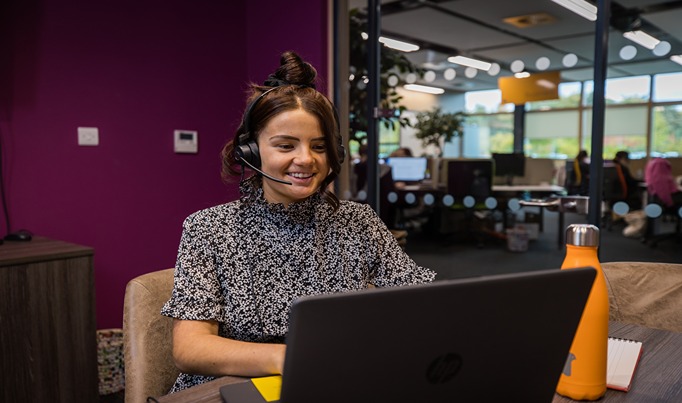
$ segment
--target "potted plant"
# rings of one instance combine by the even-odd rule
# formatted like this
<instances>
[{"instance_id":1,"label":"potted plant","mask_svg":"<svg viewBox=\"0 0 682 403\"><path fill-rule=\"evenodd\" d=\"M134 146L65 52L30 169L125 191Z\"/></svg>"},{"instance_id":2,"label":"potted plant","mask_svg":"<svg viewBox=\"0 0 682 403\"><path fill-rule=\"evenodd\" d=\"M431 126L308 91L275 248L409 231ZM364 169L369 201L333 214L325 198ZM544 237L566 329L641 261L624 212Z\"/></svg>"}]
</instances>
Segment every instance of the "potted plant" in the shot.
<instances>
[{"instance_id":1,"label":"potted plant","mask_svg":"<svg viewBox=\"0 0 682 403\"><path fill-rule=\"evenodd\" d=\"M464 113L460 112L452 113L444 112L436 106L433 110L425 112L421 112L416 115L416 121L412 127L416 130L415 136L422 141L422 145L426 148L430 145L434 146L437 150L437 156L442 158L444 144L448 142L454 138L463 134L463 129Z\"/></svg>"}]
</instances>

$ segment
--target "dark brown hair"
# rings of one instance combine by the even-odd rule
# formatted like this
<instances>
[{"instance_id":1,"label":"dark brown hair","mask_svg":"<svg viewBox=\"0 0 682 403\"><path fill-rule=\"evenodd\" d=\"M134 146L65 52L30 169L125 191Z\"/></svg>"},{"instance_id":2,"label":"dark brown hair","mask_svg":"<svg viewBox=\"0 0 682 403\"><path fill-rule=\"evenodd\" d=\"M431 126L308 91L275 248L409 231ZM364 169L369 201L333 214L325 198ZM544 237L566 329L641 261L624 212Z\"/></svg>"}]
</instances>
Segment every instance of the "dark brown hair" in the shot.
<instances>
[{"instance_id":1,"label":"dark brown hair","mask_svg":"<svg viewBox=\"0 0 682 403\"><path fill-rule=\"evenodd\" d=\"M302 60L296 53L288 51L282 54L280 61L280 67L266 80L264 85L250 84L251 91L245 113L249 113L248 119L244 117L233 139L227 142L221 151L222 163L222 176L226 180L236 176L241 176L244 168L237 159L234 152L236 139L245 134L248 128L250 132L246 141L256 141L260 133L270 120L283 112L301 109L311 114L317 118L325 140L327 159L332 170L323 181L319 190L324 198L334 209L338 208L339 202L337 197L327 188L337 177L341 168L341 161L339 153L341 142L337 116L333 105L327 97L315 89L316 71L313 66ZM254 104L255 100L273 87L278 87L269 92ZM244 126L247 119L249 128Z\"/></svg>"}]
</instances>

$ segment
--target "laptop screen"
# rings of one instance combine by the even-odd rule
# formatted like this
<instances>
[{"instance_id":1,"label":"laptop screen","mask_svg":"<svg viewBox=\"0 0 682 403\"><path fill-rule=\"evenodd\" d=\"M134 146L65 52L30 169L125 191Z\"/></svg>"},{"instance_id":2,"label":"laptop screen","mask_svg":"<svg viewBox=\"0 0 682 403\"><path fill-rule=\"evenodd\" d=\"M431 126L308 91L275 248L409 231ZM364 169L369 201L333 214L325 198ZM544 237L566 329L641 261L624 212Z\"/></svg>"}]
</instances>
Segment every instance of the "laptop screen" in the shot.
<instances>
[{"instance_id":1,"label":"laptop screen","mask_svg":"<svg viewBox=\"0 0 682 403\"><path fill-rule=\"evenodd\" d=\"M391 166L392 179L395 181L408 182L416 182L424 180L427 167L427 157L392 157L387 159L387 164Z\"/></svg>"}]
</instances>

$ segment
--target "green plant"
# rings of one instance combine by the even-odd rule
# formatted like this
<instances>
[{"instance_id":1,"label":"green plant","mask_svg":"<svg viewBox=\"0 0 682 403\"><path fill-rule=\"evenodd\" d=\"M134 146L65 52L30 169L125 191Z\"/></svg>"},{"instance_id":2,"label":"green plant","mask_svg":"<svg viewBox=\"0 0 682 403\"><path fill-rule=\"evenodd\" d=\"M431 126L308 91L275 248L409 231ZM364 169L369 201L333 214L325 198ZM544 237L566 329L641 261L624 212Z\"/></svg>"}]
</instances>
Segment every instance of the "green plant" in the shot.
<instances>
[{"instance_id":1,"label":"green plant","mask_svg":"<svg viewBox=\"0 0 682 403\"><path fill-rule=\"evenodd\" d=\"M442 156L442 150L444 145L455 137L463 134L463 124L465 116L462 112L451 113L445 112L437 107L430 111L421 112L416 115L416 122L413 126L416 131L415 136L422 141L422 145L425 147L432 145L436 147L438 151L438 156Z\"/></svg>"},{"instance_id":2,"label":"green plant","mask_svg":"<svg viewBox=\"0 0 682 403\"><path fill-rule=\"evenodd\" d=\"M358 9L351 9L349 17L350 53L349 101L349 120L350 130L349 137L351 141L362 143L365 139L368 126L367 115L367 97L366 80L368 75L367 58L368 58L366 41L362 37L363 32L367 32L367 26L366 17L362 15ZM403 127L410 126L410 120L400 115L406 108L400 104L402 98L397 92L395 86L388 85L388 80L391 75L398 77L403 74L412 73L423 76L423 69L418 68L406 58L403 52L381 46L380 57L380 103L378 107L381 111L380 121L387 127L393 128L394 124L399 124Z\"/></svg>"}]
</instances>

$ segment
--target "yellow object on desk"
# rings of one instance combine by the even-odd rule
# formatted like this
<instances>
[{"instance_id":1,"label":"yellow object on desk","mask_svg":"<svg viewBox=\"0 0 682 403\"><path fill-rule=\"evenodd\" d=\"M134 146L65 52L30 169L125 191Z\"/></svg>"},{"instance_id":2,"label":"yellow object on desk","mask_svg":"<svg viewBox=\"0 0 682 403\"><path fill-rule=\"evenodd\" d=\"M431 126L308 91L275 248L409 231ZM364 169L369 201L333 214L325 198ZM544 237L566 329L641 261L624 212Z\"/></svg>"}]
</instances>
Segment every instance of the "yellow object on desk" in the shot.
<instances>
[{"instance_id":1,"label":"yellow object on desk","mask_svg":"<svg viewBox=\"0 0 682 403\"><path fill-rule=\"evenodd\" d=\"M281 389L282 385L282 379L281 375L277 375L273 376L263 377L250 379L256 388L260 393L266 402L271 402L278 401L280 398Z\"/></svg>"}]
</instances>

